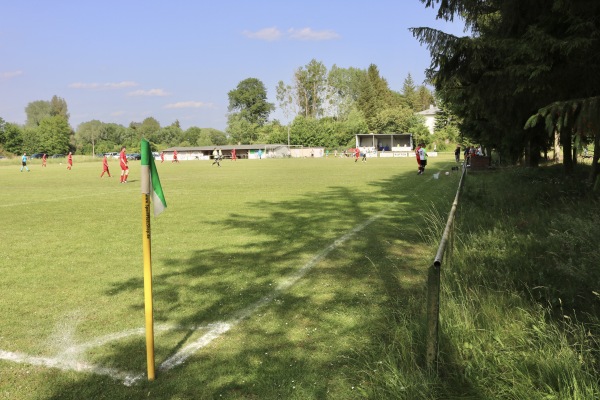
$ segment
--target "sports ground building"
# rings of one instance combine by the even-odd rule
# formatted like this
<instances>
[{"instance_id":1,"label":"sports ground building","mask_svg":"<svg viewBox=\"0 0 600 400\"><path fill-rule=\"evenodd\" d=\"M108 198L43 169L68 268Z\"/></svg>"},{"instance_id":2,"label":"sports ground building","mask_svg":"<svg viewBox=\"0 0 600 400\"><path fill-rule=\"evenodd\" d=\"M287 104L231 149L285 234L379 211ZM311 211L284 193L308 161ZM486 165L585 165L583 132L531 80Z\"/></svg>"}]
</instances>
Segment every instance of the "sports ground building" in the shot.
<instances>
[{"instance_id":1,"label":"sports ground building","mask_svg":"<svg viewBox=\"0 0 600 400\"><path fill-rule=\"evenodd\" d=\"M214 149L220 149L224 158L231 158L232 152L235 148L237 158L244 159L275 158L291 157L293 158L324 157L326 153L325 149L320 147L289 146L282 144L254 144L250 145L234 145L187 147L173 147L163 150L165 160L172 160L174 151L177 151L179 160L210 160ZM366 153L368 157L406 157L412 154L413 145L412 134L359 134L355 136L356 143L354 147L358 147L361 153Z\"/></svg>"}]
</instances>

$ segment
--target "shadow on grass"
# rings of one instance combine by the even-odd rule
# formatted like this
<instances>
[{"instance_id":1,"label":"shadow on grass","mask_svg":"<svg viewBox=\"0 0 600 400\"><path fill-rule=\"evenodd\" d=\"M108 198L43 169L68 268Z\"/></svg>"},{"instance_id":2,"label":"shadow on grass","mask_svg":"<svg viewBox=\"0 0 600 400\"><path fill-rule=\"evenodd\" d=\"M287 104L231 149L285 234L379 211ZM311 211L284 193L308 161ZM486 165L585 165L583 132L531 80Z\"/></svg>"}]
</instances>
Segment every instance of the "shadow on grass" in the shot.
<instances>
[{"instance_id":1,"label":"shadow on grass","mask_svg":"<svg viewBox=\"0 0 600 400\"><path fill-rule=\"evenodd\" d=\"M130 399L135 398L338 398L363 398L358 388L365 384L359 369L375 360L363 360L371 347L387 337L385 331L393 328L393 307L415 298L424 305L424 280L427 263L420 231L421 217L433 206L449 209L455 190L455 182L436 183L434 191L423 190L432 183L411 173L372 183L369 193L356 193L344 187L333 187L318 196L308 194L296 200L277 202L255 202L254 208L261 217L232 213L227 219L214 222L214 230L235 230L258 240L238 245L229 244L222 249L192 250L188 258L159 260L165 268L154 276L154 316L157 324L169 322L180 329L180 333L156 344L157 365L199 336L190 329L231 320L239 325L196 352L181 366L158 373L156 382L143 381L131 387L124 387L122 382L94 376L55 386L51 399L80 398ZM114 343L109 356L97 356L97 365L119 366L126 370L145 371L145 349L136 341ZM141 279L134 279L114 286L109 293L139 290ZM350 232L372 218L372 223Z\"/></svg>"}]
</instances>

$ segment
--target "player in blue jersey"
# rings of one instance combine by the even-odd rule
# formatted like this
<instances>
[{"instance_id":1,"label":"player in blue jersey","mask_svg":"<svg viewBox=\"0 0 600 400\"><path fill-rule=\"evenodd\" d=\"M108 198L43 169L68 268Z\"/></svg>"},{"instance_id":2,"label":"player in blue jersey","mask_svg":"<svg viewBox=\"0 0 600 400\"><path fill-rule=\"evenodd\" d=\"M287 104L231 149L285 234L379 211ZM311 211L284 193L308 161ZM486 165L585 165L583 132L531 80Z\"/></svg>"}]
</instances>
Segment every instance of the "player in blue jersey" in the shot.
<instances>
[{"instance_id":1,"label":"player in blue jersey","mask_svg":"<svg viewBox=\"0 0 600 400\"><path fill-rule=\"evenodd\" d=\"M30 172L29 168L27 166L27 157L26 152L24 152L22 158L22 166L20 170L22 172L24 167L27 171L28 172Z\"/></svg>"}]
</instances>

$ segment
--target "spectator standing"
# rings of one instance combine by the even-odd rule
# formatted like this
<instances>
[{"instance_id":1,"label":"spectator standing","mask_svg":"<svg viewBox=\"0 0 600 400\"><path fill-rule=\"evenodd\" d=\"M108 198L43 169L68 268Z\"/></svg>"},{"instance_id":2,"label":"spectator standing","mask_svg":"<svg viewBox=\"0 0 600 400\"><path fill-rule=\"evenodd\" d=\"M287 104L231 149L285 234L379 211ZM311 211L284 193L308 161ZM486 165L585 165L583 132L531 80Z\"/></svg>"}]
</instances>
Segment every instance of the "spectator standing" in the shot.
<instances>
[{"instance_id":1,"label":"spectator standing","mask_svg":"<svg viewBox=\"0 0 600 400\"><path fill-rule=\"evenodd\" d=\"M465 150L463 156L464 154L464 159L467 166L471 165L470 164L470 147L468 146L466 146Z\"/></svg>"}]
</instances>

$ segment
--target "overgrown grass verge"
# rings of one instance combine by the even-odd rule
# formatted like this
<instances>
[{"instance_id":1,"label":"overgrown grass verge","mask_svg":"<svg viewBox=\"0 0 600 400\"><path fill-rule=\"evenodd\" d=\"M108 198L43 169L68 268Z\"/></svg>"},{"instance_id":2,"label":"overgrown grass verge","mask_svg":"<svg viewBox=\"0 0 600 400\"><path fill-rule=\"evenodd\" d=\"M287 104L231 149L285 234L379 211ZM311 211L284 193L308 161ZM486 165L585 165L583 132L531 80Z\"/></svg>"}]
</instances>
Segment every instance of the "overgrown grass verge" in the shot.
<instances>
[{"instance_id":1,"label":"overgrown grass verge","mask_svg":"<svg viewBox=\"0 0 600 400\"><path fill-rule=\"evenodd\" d=\"M390 325L395 324L389 336L382 335L379 343L365 359L381 359L377 368L364 368L371 382L364 394L368 398L428 399L600 399L598 336L598 295L600 284L597 255L600 232L600 203L597 196L582 189L572 177L564 177L558 166L537 169L511 169L490 173L473 173L468 175L460 203L454 235L454 244L442 268L440 343L440 362L437 374L428 372L423 366L424 344L424 296L417 296L407 304L399 304ZM433 207L421 232L431 245L431 257L425 263L431 263L449 211Z\"/></svg>"}]
</instances>

